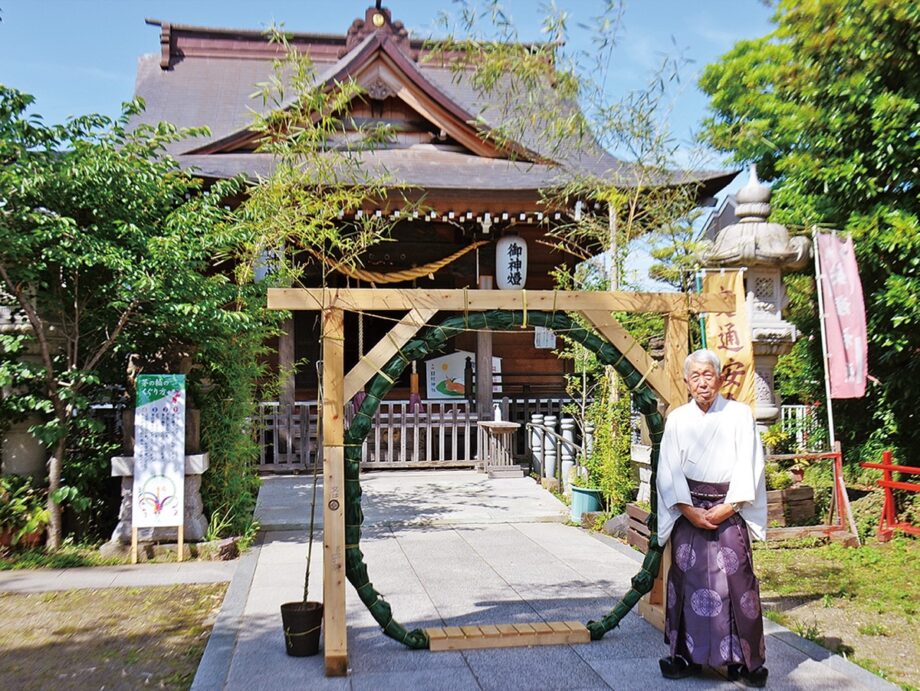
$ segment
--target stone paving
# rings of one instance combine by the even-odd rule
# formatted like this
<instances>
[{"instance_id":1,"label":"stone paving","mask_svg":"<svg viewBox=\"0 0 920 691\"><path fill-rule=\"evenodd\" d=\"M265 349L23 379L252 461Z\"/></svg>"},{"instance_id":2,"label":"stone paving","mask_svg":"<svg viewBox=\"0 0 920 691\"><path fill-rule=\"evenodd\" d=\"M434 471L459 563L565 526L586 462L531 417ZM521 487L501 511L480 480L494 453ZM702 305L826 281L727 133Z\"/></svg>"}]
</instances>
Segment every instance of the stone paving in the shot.
<instances>
[{"instance_id":1,"label":"stone paving","mask_svg":"<svg viewBox=\"0 0 920 691\"><path fill-rule=\"evenodd\" d=\"M165 563L58 569L40 569L0 571L0 592L30 593L72 589L134 587L199 583L211 583L231 581L237 568L237 562L186 561L181 563Z\"/></svg>"},{"instance_id":2,"label":"stone paving","mask_svg":"<svg viewBox=\"0 0 920 691\"><path fill-rule=\"evenodd\" d=\"M236 562L190 562L125 566L0 572L0 593L231 581L193 685L193 689L371 689L378 691L457 689L548 690L561 689L727 689L737 686L710 670L698 678L673 682L660 678L656 659L667 652L660 633L632 612L601 641L577 645L435 653L411 650L386 637L347 585L349 676L326 679L322 655L295 659L285 654L278 606L301 597L307 544L305 529L312 495L311 477L268 477L261 490L257 514L264 531L259 543ZM642 556L617 541L564 524L567 508L527 478L491 480L472 471L407 472L362 475L366 519L362 547L373 583L392 605L395 618L408 627L591 619L603 615L628 588ZM765 621L771 689L897 689L891 684L771 622ZM320 532L314 538L314 566L310 584L310 599L322 599L322 548Z\"/></svg>"},{"instance_id":3,"label":"stone paving","mask_svg":"<svg viewBox=\"0 0 920 691\"><path fill-rule=\"evenodd\" d=\"M472 471L434 471L362 475L366 521L361 545L373 584L391 604L395 618L408 627L591 619L603 615L627 589L642 556L618 542L565 524L566 507L527 478L491 480ZM698 678L669 683L660 677L656 660L667 652L660 633L633 612L601 641L578 645L449 652L413 651L386 637L347 585L349 676L326 679L322 655L295 659L284 654L279 605L301 598L307 541L305 530L312 490L311 477L267 477L256 512L264 531L261 542L240 561L192 689L430 689L704 689L737 687L712 671ZM766 620L769 689L855 689L896 687ZM322 535L315 535L309 599L322 599Z\"/></svg>"}]
</instances>

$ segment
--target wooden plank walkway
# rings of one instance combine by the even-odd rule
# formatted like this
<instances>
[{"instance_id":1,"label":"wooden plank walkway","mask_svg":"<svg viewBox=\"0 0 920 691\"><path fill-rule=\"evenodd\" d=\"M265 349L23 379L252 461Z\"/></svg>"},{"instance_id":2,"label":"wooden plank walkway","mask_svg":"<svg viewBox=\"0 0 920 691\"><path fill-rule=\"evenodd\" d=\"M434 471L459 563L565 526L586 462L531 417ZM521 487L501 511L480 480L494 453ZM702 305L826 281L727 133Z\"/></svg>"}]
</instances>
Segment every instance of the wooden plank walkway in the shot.
<instances>
[{"instance_id":1,"label":"wooden plank walkway","mask_svg":"<svg viewBox=\"0 0 920 691\"><path fill-rule=\"evenodd\" d=\"M430 642L430 651L448 651L542 645L552 645L590 643L590 633L581 622L541 622L532 623L438 627L426 629Z\"/></svg>"}]
</instances>

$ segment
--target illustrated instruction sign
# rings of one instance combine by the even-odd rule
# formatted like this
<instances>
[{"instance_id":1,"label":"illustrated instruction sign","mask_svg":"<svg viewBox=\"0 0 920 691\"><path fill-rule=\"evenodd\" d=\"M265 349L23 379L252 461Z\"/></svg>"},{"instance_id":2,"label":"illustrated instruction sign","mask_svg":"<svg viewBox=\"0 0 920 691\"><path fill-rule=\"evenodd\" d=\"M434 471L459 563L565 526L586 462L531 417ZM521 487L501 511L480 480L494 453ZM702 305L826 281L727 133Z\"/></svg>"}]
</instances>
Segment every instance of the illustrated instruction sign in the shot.
<instances>
[{"instance_id":1,"label":"illustrated instruction sign","mask_svg":"<svg viewBox=\"0 0 920 691\"><path fill-rule=\"evenodd\" d=\"M427 399L448 399L453 398L462 399L465 393L464 382L464 373L467 358L471 358L471 363L475 373L475 353L459 350L450 354L430 359L425 363L426 371ZM501 375L501 358L493 357L492 362L493 375Z\"/></svg>"},{"instance_id":2,"label":"illustrated instruction sign","mask_svg":"<svg viewBox=\"0 0 920 691\"><path fill-rule=\"evenodd\" d=\"M185 461L185 408L186 404L185 375L138 375L136 385L137 393L135 417L133 504L132 523L135 528L148 527L180 526L183 522Z\"/></svg>"}]
</instances>

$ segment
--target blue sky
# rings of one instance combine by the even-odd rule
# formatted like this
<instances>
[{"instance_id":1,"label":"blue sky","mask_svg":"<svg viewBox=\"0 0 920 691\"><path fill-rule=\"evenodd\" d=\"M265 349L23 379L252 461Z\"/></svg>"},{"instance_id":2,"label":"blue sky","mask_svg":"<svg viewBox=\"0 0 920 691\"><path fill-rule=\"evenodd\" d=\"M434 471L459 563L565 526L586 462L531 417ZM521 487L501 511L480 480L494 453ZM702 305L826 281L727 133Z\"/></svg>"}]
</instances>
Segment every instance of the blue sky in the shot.
<instances>
[{"instance_id":1,"label":"blue sky","mask_svg":"<svg viewBox=\"0 0 920 691\"><path fill-rule=\"evenodd\" d=\"M0 0L0 82L37 96L36 110L52 123L73 115L94 112L115 115L121 102L133 96L136 61L141 54L159 52L158 28L144 24L145 16L177 23L243 28L262 28L277 20L291 30L344 33L354 18L361 16L373 0L274 0ZM679 142L690 142L693 130L705 114L706 98L695 86L700 70L729 49L738 39L758 37L770 31L770 9L759 0L635 0L627 2L622 40L616 49L609 87L614 96L643 84L662 56L680 49L695 62L686 68L680 85L673 93L672 131ZM427 36L436 31L439 12L456 12L457 4L449 1L386 0L384 5L416 35ZM525 40L540 40L541 1L507 0L502 4ZM556 5L570 14L570 47L581 48L588 44L577 26L599 12L600 0L557 0Z\"/></svg>"}]
</instances>

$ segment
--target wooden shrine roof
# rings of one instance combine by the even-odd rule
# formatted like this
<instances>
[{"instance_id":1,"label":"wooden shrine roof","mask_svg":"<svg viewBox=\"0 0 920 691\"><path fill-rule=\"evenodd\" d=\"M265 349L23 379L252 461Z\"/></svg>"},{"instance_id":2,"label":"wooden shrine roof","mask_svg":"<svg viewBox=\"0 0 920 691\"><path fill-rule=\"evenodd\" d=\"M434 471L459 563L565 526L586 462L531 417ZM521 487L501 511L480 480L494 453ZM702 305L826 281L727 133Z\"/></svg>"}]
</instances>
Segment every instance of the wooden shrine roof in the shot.
<instances>
[{"instance_id":1,"label":"wooden shrine roof","mask_svg":"<svg viewBox=\"0 0 920 691\"><path fill-rule=\"evenodd\" d=\"M320 83L353 76L368 89L382 90L389 98L411 93L410 103L431 128L449 134L449 143L422 141L363 154L370 169L386 169L397 182L427 190L460 189L472 191L537 190L559 185L574 176L597 176L627 188L636 182L636 169L589 140L551 150L538 131L525 133L503 148L483 136L480 129L504 125L502 109L477 92L466 75L441 64L424 61L424 43L411 39L400 22L393 22L384 7L385 22L380 28L371 25L373 6L363 21L356 19L346 35L294 33L289 42L311 54ZM147 20L161 28L161 53L140 57L135 92L146 101L146 110L134 119L135 124L168 121L180 127L209 126L212 136L174 143L166 150L184 166L207 178L266 175L272 171L272 156L241 150L240 146L253 137L249 129L253 111L264 108L260 100L251 98L258 84L269 79L279 47L270 45L260 31L190 26ZM654 183L665 185L698 182L700 198L710 196L730 182L737 171L676 171ZM550 87L546 86L546 98L555 98Z\"/></svg>"}]
</instances>

